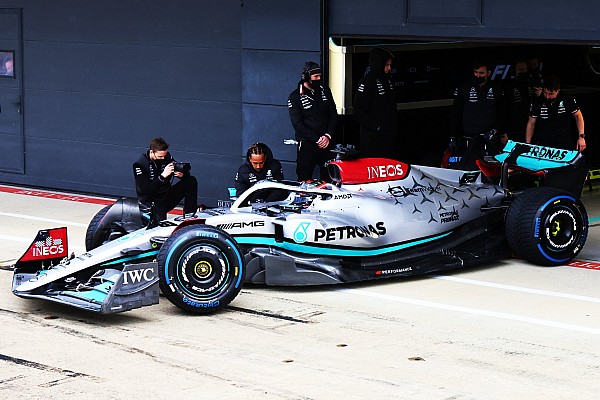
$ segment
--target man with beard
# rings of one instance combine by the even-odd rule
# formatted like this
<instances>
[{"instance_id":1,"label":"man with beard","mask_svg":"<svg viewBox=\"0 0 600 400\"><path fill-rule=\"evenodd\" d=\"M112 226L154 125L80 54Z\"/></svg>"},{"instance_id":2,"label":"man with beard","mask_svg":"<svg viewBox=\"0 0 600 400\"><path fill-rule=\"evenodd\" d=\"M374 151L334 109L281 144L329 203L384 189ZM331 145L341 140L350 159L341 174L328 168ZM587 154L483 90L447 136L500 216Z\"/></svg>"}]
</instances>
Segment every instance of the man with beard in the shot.
<instances>
[{"instance_id":1,"label":"man with beard","mask_svg":"<svg viewBox=\"0 0 600 400\"><path fill-rule=\"evenodd\" d=\"M248 148L246 156L246 162L240 166L236 175L235 180L236 196L239 196L253 185L262 180L269 180L280 181L284 179L283 169L281 163L273 158L272 151L266 144L260 143L255 143Z\"/></svg>"},{"instance_id":2,"label":"man with beard","mask_svg":"<svg viewBox=\"0 0 600 400\"><path fill-rule=\"evenodd\" d=\"M137 196L140 204L149 209L154 205L154 214L157 221L165 220L168 212L173 209L183 200L184 204L183 210L185 214L194 214L198 208L197 201L197 179L188 172L175 171L175 161L168 150L169 145L163 138L158 137L151 140L149 150L142 154L133 165ZM177 181L173 182L176 177Z\"/></svg>"},{"instance_id":3,"label":"man with beard","mask_svg":"<svg viewBox=\"0 0 600 400\"><path fill-rule=\"evenodd\" d=\"M393 85L389 78L392 67L393 55L390 51L384 48L379 47L372 50L369 54L369 69L365 76L360 80L353 104L353 117L360 125L360 157L380 157L396 159L398 151L398 122L395 93Z\"/></svg>"},{"instance_id":4,"label":"man with beard","mask_svg":"<svg viewBox=\"0 0 600 400\"><path fill-rule=\"evenodd\" d=\"M503 126L504 114L503 92L501 88L490 81L491 71L486 63L478 61L473 64L473 79L455 88L450 130L451 135L450 142L452 147L458 143L464 147L461 162L457 163L453 168L469 170L477 170L475 159L483 157L485 150L485 144L494 138ZM462 134L462 138L459 143L456 138Z\"/></svg>"},{"instance_id":5,"label":"man with beard","mask_svg":"<svg viewBox=\"0 0 600 400\"><path fill-rule=\"evenodd\" d=\"M319 166L319 179L323 181L331 181L324 163L333 158L330 150L333 146L333 139L338 117L333 96L329 88L322 81L322 70L316 62L306 62L302 71L298 88L291 93L288 98L288 109L292 125L295 131L295 138L298 143L296 164L296 171L299 182L313 179L314 166Z\"/></svg>"},{"instance_id":6,"label":"man with beard","mask_svg":"<svg viewBox=\"0 0 600 400\"><path fill-rule=\"evenodd\" d=\"M559 78L553 75L547 75L544 80L544 87L541 96L532 101L526 132L526 142L551 147L582 152L586 147L583 116L575 100L571 95L561 92ZM571 123L573 117L578 132L573 132Z\"/></svg>"}]
</instances>

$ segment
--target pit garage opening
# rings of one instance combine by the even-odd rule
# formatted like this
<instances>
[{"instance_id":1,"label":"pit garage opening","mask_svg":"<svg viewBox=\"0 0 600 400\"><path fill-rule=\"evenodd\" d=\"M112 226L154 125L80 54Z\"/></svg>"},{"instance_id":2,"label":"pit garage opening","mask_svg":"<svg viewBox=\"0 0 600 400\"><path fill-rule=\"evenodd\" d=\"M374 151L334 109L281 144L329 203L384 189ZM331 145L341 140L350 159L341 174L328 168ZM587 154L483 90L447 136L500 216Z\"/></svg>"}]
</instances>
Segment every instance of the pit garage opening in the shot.
<instances>
[{"instance_id":1,"label":"pit garage opening","mask_svg":"<svg viewBox=\"0 0 600 400\"><path fill-rule=\"evenodd\" d=\"M368 55L370 50L377 46L382 46L393 52L395 58L391 75L391 79L396 89L397 107L400 128L399 135L401 144L398 157L402 161L424 165L439 166L442 154L448 145L450 116L454 89L459 83L472 79L472 62L477 59L484 59L490 64L492 81L505 82L514 76L514 60L537 56L541 62L541 75L556 74L561 80L562 90L574 95L583 114L588 148L585 153L592 170L600 167L599 140L600 115L594 111L600 106L600 47L587 44L500 43L494 42L391 40L361 39L330 37L328 45L329 84L332 90L341 119L340 128L344 142L358 144L358 124L352 119L352 103L359 81L364 75L368 66Z\"/></svg>"}]
</instances>

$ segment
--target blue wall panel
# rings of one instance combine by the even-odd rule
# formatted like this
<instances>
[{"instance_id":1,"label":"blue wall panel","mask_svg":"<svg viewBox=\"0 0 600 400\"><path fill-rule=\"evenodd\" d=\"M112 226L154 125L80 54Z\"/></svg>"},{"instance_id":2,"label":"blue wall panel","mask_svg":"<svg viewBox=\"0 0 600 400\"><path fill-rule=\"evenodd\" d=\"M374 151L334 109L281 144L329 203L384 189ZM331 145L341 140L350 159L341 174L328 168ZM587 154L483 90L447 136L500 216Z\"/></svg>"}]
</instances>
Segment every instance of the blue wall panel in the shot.
<instances>
[{"instance_id":1,"label":"blue wall panel","mask_svg":"<svg viewBox=\"0 0 600 400\"><path fill-rule=\"evenodd\" d=\"M600 42L600 31L597 22L600 18L600 8L596 0L582 0L575 2L550 2L542 0L518 1L514 0L498 1L468 0L455 1L433 0L379 0L372 2L361 0L330 0L329 5L328 26L329 34L335 36L387 38L430 38L492 40L504 39L513 40Z\"/></svg>"},{"instance_id":2,"label":"blue wall panel","mask_svg":"<svg viewBox=\"0 0 600 400\"><path fill-rule=\"evenodd\" d=\"M272 149L276 158L282 161L286 179L296 179L295 168L296 148L292 145L284 145L282 140L295 138L287 110L287 97L297 86L302 68L306 61L321 62L321 0L295 2L272 0L258 1L245 1L242 14L242 92L243 116L242 153L244 154L249 145L258 141L267 143Z\"/></svg>"},{"instance_id":3,"label":"blue wall panel","mask_svg":"<svg viewBox=\"0 0 600 400\"><path fill-rule=\"evenodd\" d=\"M241 9L239 0L85 0L28 0L14 1L1 0L0 7L23 7L26 13L25 39L29 41L91 43L143 45L215 48L240 48L240 15Z\"/></svg>"},{"instance_id":4,"label":"blue wall panel","mask_svg":"<svg viewBox=\"0 0 600 400\"><path fill-rule=\"evenodd\" d=\"M296 154L295 146L291 145L286 145L282 142L286 139L294 139L295 135L290 120L287 107L273 106L266 105L244 104L243 109L243 122L245 134L243 141L244 148L248 148L252 143L259 142L266 142L273 151L275 157L281 161L295 162Z\"/></svg>"},{"instance_id":5,"label":"blue wall panel","mask_svg":"<svg viewBox=\"0 0 600 400\"><path fill-rule=\"evenodd\" d=\"M232 155L240 153L230 147L222 144L240 141L241 122L239 104L229 103L210 103L199 101L163 98L136 98L133 103L131 97L80 93L55 93L43 91L30 91L27 113L40 116L30 120L27 131L29 137L41 137L98 144L111 144L146 147L153 136L177 139L169 141L173 148L179 147L205 155Z\"/></svg>"},{"instance_id":6,"label":"blue wall panel","mask_svg":"<svg viewBox=\"0 0 600 400\"><path fill-rule=\"evenodd\" d=\"M321 0L284 1L278 0L245 0L242 12L242 49L278 49L290 51L312 51L319 50L321 35L320 28Z\"/></svg>"},{"instance_id":7,"label":"blue wall panel","mask_svg":"<svg viewBox=\"0 0 600 400\"><path fill-rule=\"evenodd\" d=\"M297 87L303 65L307 61L314 61L320 64L320 55L319 51L308 52L304 51L291 52L271 50L266 51L260 50L246 50L242 50L242 69L243 73L242 98L243 103L263 104L287 106L288 95Z\"/></svg>"},{"instance_id":8,"label":"blue wall panel","mask_svg":"<svg viewBox=\"0 0 600 400\"><path fill-rule=\"evenodd\" d=\"M0 7L23 7L25 151L25 176L0 173L0 180L110 195L135 194L131 165L147 147L150 139L159 135L165 137L177 159L191 162L200 183L200 201L210 204L228 196L222 182L231 181L240 159L242 123L241 98L241 3L236 0L212 0L199 2L195 0L105 0L97 2L69 0L0 0Z\"/></svg>"},{"instance_id":9,"label":"blue wall panel","mask_svg":"<svg viewBox=\"0 0 600 400\"><path fill-rule=\"evenodd\" d=\"M80 43L31 42L25 48L25 74L27 78L27 88L44 90L160 97L188 99L200 99L210 101L240 102L239 88L240 82L240 49L219 49L175 47L160 47L145 45L112 45Z\"/></svg>"}]
</instances>

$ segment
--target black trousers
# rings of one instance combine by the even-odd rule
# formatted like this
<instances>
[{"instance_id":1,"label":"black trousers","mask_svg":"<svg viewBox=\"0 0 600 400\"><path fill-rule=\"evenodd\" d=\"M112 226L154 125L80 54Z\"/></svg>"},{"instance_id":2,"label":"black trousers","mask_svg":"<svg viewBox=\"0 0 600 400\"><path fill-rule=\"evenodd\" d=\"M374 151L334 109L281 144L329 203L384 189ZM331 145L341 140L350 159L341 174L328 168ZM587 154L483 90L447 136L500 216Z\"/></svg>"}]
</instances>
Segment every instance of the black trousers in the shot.
<instances>
[{"instance_id":1,"label":"black trousers","mask_svg":"<svg viewBox=\"0 0 600 400\"><path fill-rule=\"evenodd\" d=\"M458 139L456 156L460 157L460 161L453 164L450 168L454 169L474 171L478 169L476 162L477 158L483 158L485 151L485 144L481 135L474 135L471 137L464 136Z\"/></svg>"},{"instance_id":2,"label":"black trousers","mask_svg":"<svg viewBox=\"0 0 600 400\"><path fill-rule=\"evenodd\" d=\"M325 165L326 162L334 158L334 154L330 152L331 144L325 149L320 149L315 142L307 141L301 141L298 146L297 153L296 170L298 181L304 181L313 179L313 174L315 166L319 165L319 180L329 182L331 181Z\"/></svg>"},{"instance_id":3,"label":"black trousers","mask_svg":"<svg viewBox=\"0 0 600 400\"><path fill-rule=\"evenodd\" d=\"M184 176L173 185L172 185L164 198L154 200L155 210L155 216L158 221L166 219L167 213L173 209L183 200L184 202L184 214L191 214L197 212L197 179L193 176L188 174Z\"/></svg>"}]
</instances>

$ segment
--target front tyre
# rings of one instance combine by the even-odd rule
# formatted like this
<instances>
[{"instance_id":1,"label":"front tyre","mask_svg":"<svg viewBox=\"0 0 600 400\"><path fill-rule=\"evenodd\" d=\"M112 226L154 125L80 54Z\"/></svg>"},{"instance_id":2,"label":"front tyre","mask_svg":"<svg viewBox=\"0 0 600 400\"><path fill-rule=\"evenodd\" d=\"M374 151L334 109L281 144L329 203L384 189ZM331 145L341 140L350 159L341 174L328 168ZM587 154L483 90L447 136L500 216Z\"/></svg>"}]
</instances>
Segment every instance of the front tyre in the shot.
<instances>
[{"instance_id":1,"label":"front tyre","mask_svg":"<svg viewBox=\"0 0 600 400\"><path fill-rule=\"evenodd\" d=\"M587 213L583 204L566 191L550 187L541 187L526 190L514 200L507 212L505 226L507 239L512 250L519 256L531 262L541 265L560 265L568 262L578 255L586 242L588 231L588 220Z\"/></svg>"},{"instance_id":2,"label":"front tyre","mask_svg":"<svg viewBox=\"0 0 600 400\"><path fill-rule=\"evenodd\" d=\"M177 230L164 242L157 256L161 292L176 306L188 312L203 314L214 312L230 303L237 296L243 285L245 269L242 253L234 239L223 230L207 225L192 225Z\"/></svg>"},{"instance_id":3,"label":"front tyre","mask_svg":"<svg viewBox=\"0 0 600 400\"><path fill-rule=\"evenodd\" d=\"M115 230L111 228L111 224L107 224L103 222L106 215L112 206L111 204L103 208L96 214L88 225L85 238L86 251L89 251L98 247L106 243L112 239L110 238L115 236ZM121 236L127 233L124 231Z\"/></svg>"}]
</instances>

